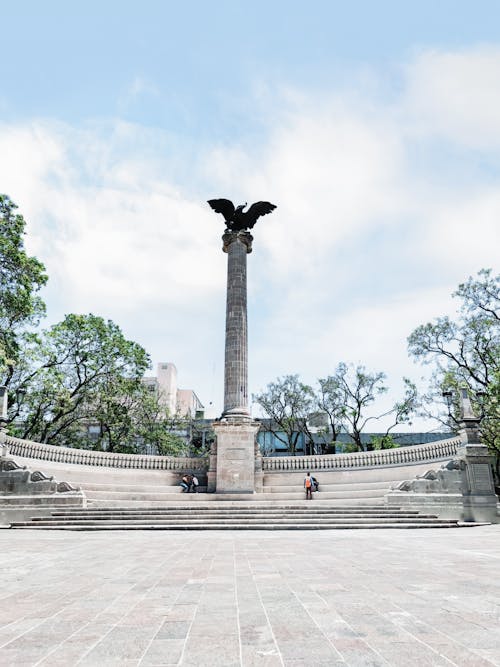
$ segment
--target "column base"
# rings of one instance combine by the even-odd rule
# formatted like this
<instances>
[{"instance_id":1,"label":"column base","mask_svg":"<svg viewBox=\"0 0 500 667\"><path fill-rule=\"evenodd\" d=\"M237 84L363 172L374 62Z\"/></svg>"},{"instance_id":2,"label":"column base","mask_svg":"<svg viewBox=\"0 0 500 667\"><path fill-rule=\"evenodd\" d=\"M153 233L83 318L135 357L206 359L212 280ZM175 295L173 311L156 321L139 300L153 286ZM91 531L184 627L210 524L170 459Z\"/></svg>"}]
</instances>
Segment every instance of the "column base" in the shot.
<instances>
[{"instance_id":1,"label":"column base","mask_svg":"<svg viewBox=\"0 0 500 667\"><path fill-rule=\"evenodd\" d=\"M244 421L249 422L253 421L251 416L248 410L244 407L236 407L229 410L223 412L221 417L221 421L226 421L239 422Z\"/></svg>"},{"instance_id":2,"label":"column base","mask_svg":"<svg viewBox=\"0 0 500 667\"><path fill-rule=\"evenodd\" d=\"M255 443L256 435L260 427L260 423L252 421L250 417L243 416L238 419L235 415L230 418L224 416L221 421L215 422L213 426L217 439L217 455L215 487L216 493L251 494L255 493Z\"/></svg>"}]
</instances>

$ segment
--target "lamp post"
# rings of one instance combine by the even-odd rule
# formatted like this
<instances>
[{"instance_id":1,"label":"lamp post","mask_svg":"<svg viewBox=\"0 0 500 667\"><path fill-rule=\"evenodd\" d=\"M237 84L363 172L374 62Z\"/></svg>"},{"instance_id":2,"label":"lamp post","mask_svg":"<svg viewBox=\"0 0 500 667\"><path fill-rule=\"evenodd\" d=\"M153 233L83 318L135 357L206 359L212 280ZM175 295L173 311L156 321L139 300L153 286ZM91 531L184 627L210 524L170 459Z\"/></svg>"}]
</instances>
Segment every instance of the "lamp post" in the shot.
<instances>
[{"instance_id":1,"label":"lamp post","mask_svg":"<svg viewBox=\"0 0 500 667\"><path fill-rule=\"evenodd\" d=\"M474 411L470 397L469 391L467 387L461 387L455 392L450 390L446 391L442 394L446 401L448 408L448 414L460 427L459 431L464 445L468 444L481 445L480 432L480 424L484 416L483 410L478 417ZM458 397L459 415L458 421L452 414L452 408L454 395ZM477 399L482 400L485 395L485 391L478 391L474 393Z\"/></svg>"}]
</instances>

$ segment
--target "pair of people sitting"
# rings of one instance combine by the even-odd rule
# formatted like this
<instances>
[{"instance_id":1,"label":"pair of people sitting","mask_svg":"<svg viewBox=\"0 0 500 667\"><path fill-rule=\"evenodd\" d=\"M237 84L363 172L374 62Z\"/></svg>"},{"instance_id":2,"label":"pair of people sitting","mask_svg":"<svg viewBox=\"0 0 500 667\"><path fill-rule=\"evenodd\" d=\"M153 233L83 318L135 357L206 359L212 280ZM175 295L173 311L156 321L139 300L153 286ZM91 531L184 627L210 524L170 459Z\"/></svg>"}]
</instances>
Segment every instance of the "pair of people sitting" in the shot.
<instances>
[{"instance_id":1,"label":"pair of people sitting","mask_svg":"<svg viewBox=\"0 0 500 667\"><path fill-rule=\"evenodd\" d=\"M196 493L199 482L196 476L191 474L185 474L182 478L180 484L182 488L183 492L187 493L191 492Z\"/></svg>"}]
</instances>

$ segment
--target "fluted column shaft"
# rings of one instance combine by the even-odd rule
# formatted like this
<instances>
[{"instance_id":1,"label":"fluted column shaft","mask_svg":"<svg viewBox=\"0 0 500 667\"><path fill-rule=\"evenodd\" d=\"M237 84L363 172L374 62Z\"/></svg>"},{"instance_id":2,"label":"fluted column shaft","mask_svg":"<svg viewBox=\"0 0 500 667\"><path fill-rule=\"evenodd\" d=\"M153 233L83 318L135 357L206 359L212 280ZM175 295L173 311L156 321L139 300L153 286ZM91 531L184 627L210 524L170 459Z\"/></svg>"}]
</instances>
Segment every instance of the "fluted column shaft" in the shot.
<instances>
[{"instance_id":1,"label":"fluted column shaft","mask_svg":"<svg viewBox=\"0 0 500 667\"><path fill-rule=\"evenodd\" d=\"M251 252L253 238L249 232L243 231L237 232L227 231L223 236L223 251L228 253L225 351L224 396L224 406L223 417L249 417L248 384L248 339L247 310L247 288L246 255Z\"/></svg>"}]
</instances>

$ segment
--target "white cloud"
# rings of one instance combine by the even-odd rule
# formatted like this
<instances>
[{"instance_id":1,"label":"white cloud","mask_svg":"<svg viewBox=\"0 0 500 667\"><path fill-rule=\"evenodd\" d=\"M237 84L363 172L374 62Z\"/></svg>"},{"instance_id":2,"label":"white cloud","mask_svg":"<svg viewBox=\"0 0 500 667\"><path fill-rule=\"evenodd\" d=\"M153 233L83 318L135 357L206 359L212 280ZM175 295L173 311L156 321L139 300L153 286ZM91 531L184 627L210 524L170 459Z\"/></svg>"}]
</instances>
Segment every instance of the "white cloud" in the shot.
<instances>
[{"instance_id":1,"label":"white cloud","mask_svg":"<svg viewBox=\"0 0 500 667\"><path fill-rule=\"evenodd\" d=\"M208 221L211 215L202 206L183 197L170 184L162 182L160 173L140 172L141 160L136 163L127 155L114 161L112 147L97 134L42 124L26 128L16 128L0 133L0 153L12 156L3 166L1 177L3 189L19 202L30 223L30 246L46 262L50 274L73 308L82 309L91 307L102 309L109 301L120 300L124 309L136 309L149 301L181 302L197 296L209 295L223 284L223 271L214 271L208 249L213 242Z\"/></svg>"},{"instance_id":2,"label":"white cloud","mask_svg":"<svg viewBox=\"0 0 500 667\"><path fill-rule=\"evenodd\" d=\"M256 391L278 375L299 371L308 382L331 371L340 360L351 360L388 373L392 382L413 368L407 358L405 339L415 326L454 306L448 296L459 282L483 266L495 266L499 243L500 198L498 194L500 146L499 52L490 48L458 53L424 52L406 70L401 94L386 104L370 92L354 96L341 91L318 95L285 91L279 109L272 105L267 139L258 145L202 146L195 162L186 163L185 154L167 132L120 122L76 128L51 121L0 127L0 188L18 202L29 223L29 248L47 264L50 277L49 312L93 311L113 318L150 351L154 359L175 361L183 386L192 386L206 403L214 401L216 413L221 403L225 259L219 247L223 224L206 205L203 199L225 195L238 201L269 198L279 208L256 226L254 252L249 259L251 310L251 391ZM488 167L481 167L481 156L487 156Z\"/></svg>"},{"instance_id":3,"label":"white cloud","mask_svg":"<svg viewBox=\"0 0 500 667\"><path fill-rule=\"evenodd\" d=\"M454 144L487 151L497 151L500 147L500 48L496 46L480 46L476 48L455 52L427 51L421 54L406 68L406 91L402 106L402 112L406 117L406 122L411 123L425 139L431 139L438 135L444 137Z\"/></svg>"}]
</instances>

